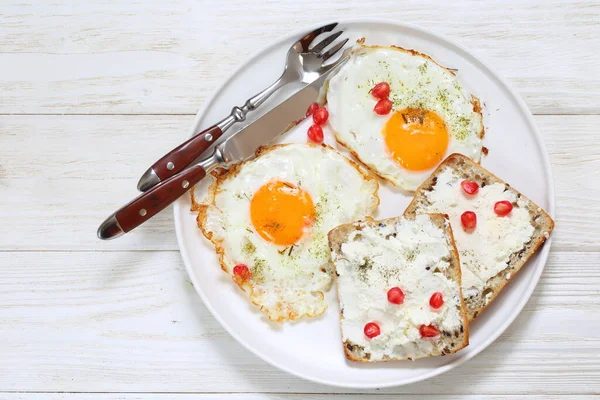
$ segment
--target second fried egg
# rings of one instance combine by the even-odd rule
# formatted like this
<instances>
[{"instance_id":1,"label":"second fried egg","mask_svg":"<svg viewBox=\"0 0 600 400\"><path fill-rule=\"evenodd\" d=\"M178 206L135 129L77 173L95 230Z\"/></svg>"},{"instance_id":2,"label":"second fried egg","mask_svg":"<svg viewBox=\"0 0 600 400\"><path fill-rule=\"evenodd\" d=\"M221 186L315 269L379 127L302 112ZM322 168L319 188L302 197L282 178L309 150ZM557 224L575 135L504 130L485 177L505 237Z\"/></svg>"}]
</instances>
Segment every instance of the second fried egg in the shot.
<instances>
[{"instance_id":1,"label":"second fried egg","mask_svg":"<svg viewBox=\"0 0 600 400\"><path fill-rule=\"evenodd\" d=\"M198 224L205 236L215 245L222 267L247 294L251 301L274 321L294 320L304 316L318 316L328 307L323 294L331 287L332 278L329 263L329 251L327 233L336 226L372 215L379 203L377 180L363 171L359 166L328 146L311 144L286 144L262 149L255 159L237 165L218 177L203 205L199 206Z\"/></svg>"},{"instance_id":2,"label":"second fried egg","mask_svg":"<svg viewBox=\"0 0 600 400\"><path fill-rule=\"evenodd\" d=\"M464 90L453 72L439 65L428 57L415 52L395 47L375 47L361 46L355 50L351 60L330 80L327 95L330 123L338 142L345 146L366 165L384 179L408 191L414 191L448 154L461 153L479 162L482 150L483 124L478 101ZM392 109L388 114L380 115L373 110L379 100L372 95L371 89L380 82L388 83L391 90L388 97L392 104Z\"/></svg>"}]
</instances>

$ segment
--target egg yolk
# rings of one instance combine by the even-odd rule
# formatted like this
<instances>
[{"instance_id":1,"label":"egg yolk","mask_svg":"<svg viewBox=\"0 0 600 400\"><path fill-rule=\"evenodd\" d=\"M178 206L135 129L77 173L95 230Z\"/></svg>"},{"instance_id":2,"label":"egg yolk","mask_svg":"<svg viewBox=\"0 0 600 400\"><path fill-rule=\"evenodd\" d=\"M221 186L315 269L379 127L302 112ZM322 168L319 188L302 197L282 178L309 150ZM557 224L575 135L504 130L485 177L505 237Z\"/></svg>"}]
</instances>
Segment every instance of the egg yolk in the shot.
<instances>
[{"instance_id":1,"label":"egg yolk","mask_svg":"<svg viewBox=\"0 0 600 400\"><path fill-rule=\"evenodd\" d=\"M442 160L448 145L449 137L446 125L441 117L435 111L412 108L408 108L394 112L386 123L382 131L387 149L394 160L405 169L415 171L426 170L436 166Z\"/></svg>"},{"instance_id":2,"label":"egg yolk","mask_svg":"<svg viewBox=\"0 0 600 400\"><path fill-rule=\"evenodd\" d=\"M313 202L309 194L295 185L287 182L279 181L272 181L262 185L252 198L250 206L250 212L252 224L260 236L267 241L280 245L290 245L296 243L313 223L315 219L315 210Z\"/></svg>"}]
</instances>

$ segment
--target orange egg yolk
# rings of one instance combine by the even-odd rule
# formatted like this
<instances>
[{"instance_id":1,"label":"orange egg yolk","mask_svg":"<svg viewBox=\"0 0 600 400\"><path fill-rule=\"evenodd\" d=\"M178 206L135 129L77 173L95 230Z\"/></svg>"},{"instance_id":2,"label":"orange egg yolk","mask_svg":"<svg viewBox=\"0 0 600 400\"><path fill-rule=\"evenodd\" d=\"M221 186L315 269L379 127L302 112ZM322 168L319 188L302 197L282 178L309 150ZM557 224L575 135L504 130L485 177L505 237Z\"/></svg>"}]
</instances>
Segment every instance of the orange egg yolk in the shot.
<instances>
[{"instance_id":1,"label":"orange egg yolk","mask_svg":"<svg viewBox=\"0 0 600 400\"><path fill-rule=\"evenodd\" d=\"M406 169L414 171L426 170L436 166L442 160L448 145L449 137L446 125L441 117L435 111L412 108L408 108L394 112L383 128L383 134L386 146L392 157L397 163Z\"/></svg>"},{"instance_id":2,"label":"orange egg yolk","mask_svg":"<svg viewBox=\"0 0 600 400\"><path fill-rule=\"evenodd\" d=\"M290 245L296 243L303 235L306 229L313 225L315 218L315 210L313 202L309 194L295 185L287 182L279 181L272 181L260 187L251 199L250 212L252 224L260 236L267 241L280 245Z\"/></svg>"}]
</instances>

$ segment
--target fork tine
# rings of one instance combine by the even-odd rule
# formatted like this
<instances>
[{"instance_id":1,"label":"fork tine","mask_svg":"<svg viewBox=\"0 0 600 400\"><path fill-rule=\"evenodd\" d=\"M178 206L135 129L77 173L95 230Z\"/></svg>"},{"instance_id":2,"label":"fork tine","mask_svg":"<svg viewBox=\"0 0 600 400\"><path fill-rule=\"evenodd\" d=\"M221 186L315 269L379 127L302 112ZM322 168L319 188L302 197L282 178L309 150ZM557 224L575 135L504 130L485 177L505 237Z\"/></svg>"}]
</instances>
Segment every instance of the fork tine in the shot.
<instances>
[{"instance_id":1,"label":"fork tine","mask_svg":"<svg viewBox=\"0 0 600 400\"><path fill-rule=\"evenodd\" d=\"M329 32L333 30L338 24L338 22L323 26L309 33L295 43L300 44L305 52L309 51L309 46L312 41L319 35L325 32Z\"/></svg>"},{"instance_id":2,"label":"fork tine","mask_svg":"<svg viewBox=\"0 0 600 400\"><path fill-rule=\"evenodd\" d=\"M326 47L336 39L344 32L342 30L331 35L324 39L309 50L311 51L318 54L319 53Z\"/></svg>"},{"instance_id":3,"label":"fork tine","mask_svg":"<svg viewBox=\"0 0 600 400\"><path fill-rule=\"evenodd\" d=\"M330 58L336 53L347 43L349 39L347 37L346 39L340 42L334 46L329 50L326 52L319 55L319 57L323 59L323 61L327 61Z\"/></svg>"}]
</instances>

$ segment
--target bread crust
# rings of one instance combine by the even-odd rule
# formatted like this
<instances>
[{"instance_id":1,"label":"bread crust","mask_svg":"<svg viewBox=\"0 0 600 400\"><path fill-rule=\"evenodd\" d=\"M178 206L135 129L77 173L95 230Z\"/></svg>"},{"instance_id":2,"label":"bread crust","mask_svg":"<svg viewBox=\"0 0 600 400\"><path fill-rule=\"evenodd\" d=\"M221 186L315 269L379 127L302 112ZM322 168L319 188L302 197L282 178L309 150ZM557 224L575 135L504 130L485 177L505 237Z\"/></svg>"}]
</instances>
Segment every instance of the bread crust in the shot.
<instances>
[{"instance_id":1,"label":"bread crust","mask_svg":"<svg viewBox=\"0 0 600 400\"><path fill-rule=\"evenodd\" d=\"M444 160L432 174L417 190L413 199L404 212L405 215L415 214L421 202L428 203L425 195L436 183L437 177L445 167L451 167L466 179L477 182L480 186L495 183L500 183L506 185L507 189L512 191L521 199L527 202L527 208L532 219L532 223L535 229L532 239L525 247L512 254L508 266L486 282L484 288L476 297L472 296L466 300L469 322L471 322L492 303L505 286L524 265L527 261L547 239L554 228L555 223L551 217L542 209L507 183L469 158L461 154L454 153ZM492 294L489 300L485 298L488 293Z\"/></svg>"},{"instance_id":2,"label":"bread crust","mask_svg":"<svg viewBox=\"0 0 600 400\"><path fill-rule=\"evenodd\" d=\"M466 305L462 296L461 279L461 271L458 251L456 248L452 231L447 215L438 213L430 213L431 221L446 233L451 254L450 261L451 266L444 276L449 279L457 282L459 288L461 307L462 331L455 338L455 345L450 348L446 348L428 355L431 356L443 355L455 353L469 344L469 336L468 319L466 311ZM335 228L328 233L328 238L331 252L340 252L341 246L352 232L365 226L377 225L380 223L393 223L397 221L399 217L376 220L370 218L363 221L341 225ZM404 360L399 358L389 358L382 360L371 360L366 356L362 347L347 341L342 342L345 357L351 361L367 363L372 362L384 362ZM332 261L332 266L339 304L340 304L338 275L335 267L335 263ZM341 322L344 318L342 310L340 310L340 331L341 329ZM407 219L414 219L414 214L403 217Z\"/></svg>"}]
</instances>

